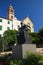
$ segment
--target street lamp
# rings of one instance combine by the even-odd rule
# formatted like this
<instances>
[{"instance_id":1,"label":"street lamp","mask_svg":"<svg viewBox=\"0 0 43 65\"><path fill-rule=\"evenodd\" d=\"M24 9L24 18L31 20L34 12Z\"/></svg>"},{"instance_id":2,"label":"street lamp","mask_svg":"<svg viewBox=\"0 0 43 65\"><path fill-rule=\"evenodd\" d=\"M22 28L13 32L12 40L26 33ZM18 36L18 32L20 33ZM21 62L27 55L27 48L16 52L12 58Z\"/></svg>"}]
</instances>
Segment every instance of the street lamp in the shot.
<instances>
[{"instance_id":1,"label":"street lamp","mask_svg":"<svg viewBox=\"0 0 43 65\"><path fill-rule=\"evenodd\" d=\"M4 52L4 37L2 37L2 41L3 47L2 51Z\"/></svg>"}]
</instances>

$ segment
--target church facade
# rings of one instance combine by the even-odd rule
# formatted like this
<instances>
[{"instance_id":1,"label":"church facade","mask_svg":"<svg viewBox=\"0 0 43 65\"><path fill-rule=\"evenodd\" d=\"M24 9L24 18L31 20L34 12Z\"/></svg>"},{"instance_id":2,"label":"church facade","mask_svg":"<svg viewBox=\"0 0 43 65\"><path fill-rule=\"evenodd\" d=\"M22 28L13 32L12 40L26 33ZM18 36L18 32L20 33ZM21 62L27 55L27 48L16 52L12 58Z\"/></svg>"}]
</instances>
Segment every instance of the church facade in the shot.
<instances>
[{"instance_id":1,"label":"church facade","mask_svg":"<svg viewBox=\"0 0 43 65\"><path fill-rule=\"evenodd\" d=\"M3 35L3 33L7 30L15 30L13 29L18 30L19 28L20 26L21 28L21 21L23 25L24 24L28 26L28 30L30 30L30 32L34 32L34 26L32 22L29 18L30 17L26 17L24 20L20 21L14 16L14 10L12 6L10 5L7 12L7 18L4 18L0 17L0 35L4 36Z\"/></svg>"}]
</instances>

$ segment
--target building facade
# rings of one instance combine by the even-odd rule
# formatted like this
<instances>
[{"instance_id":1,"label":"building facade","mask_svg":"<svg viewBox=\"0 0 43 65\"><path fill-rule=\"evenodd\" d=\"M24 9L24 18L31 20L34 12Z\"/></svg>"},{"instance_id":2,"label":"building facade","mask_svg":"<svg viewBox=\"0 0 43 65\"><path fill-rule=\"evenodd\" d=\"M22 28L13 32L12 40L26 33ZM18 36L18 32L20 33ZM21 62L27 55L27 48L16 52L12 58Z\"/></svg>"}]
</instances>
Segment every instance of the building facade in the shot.
<instances>
[{"instance_id":1,"label":"building facade","mask_svg":"<svg viewBox=\"0 0 43 65\"><path fill-rule=\"evenodd\" d=\"M34 32L34 26L32 22L29 17L26 17L23 21L22 19L22 23L26 25L27 25L28 29L30 32Z\"/></svg>"},{"instance_id":2,"label":"building facade","mask_svg":"<svg viewBox=\"0 0 43 65\"><path fill-rule=\"evenodd\" d=\"M27 25L29 30L32 32L34 32L34 26L31 20L30 20L27 16L24 20L20 21L16 18L14 14L14 10L12 6L10 5L7 12L7 18L4 18L0 17L0 35L4 35L2 34L7 30L14 30L14 29L18 30L19 28L20 26L21 28L21 22L26 25Z\"/></svg>"}]
</instances>

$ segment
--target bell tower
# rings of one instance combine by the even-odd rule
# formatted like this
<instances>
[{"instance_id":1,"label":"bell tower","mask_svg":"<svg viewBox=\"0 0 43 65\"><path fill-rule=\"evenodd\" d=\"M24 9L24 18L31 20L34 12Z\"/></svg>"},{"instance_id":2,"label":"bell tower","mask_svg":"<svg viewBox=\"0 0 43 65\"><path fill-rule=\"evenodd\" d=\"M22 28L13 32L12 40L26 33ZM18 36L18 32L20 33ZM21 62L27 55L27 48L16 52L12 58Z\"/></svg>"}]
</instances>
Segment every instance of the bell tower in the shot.
<instances>
[{"instance_id":1,"label":"bell tower","mask_svg":"<svg viewBox=\"0 0 43 65\"><path fill-rule=\"evenodd\" d=\"M10 5L8 10L7 13L7 18L11 20L15 19L14 18L14 10L12 6Z\"/></svg>"}]
</instances>

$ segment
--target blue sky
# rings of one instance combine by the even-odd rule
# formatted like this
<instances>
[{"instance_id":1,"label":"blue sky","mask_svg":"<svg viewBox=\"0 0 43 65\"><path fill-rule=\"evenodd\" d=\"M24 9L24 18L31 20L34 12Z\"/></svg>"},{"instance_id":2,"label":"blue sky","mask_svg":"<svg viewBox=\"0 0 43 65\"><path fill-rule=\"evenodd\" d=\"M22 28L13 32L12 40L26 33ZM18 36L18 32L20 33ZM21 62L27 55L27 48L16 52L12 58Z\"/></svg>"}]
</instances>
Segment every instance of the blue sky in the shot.
<instances>
[{"instance_id":1,"label":"blue sky","mask_svg":"<svg viewBox=\"0 0 43 65\"><path fill-rule=\"evenodd\" d=\"M43 25L43 0L0 0L0 16L5 17L6 19L6 15L9 5L11 4L15 10L15 16L16 16L18 20L22 20L28 16L29 18L30 16L30 18L34 24L34 28L35 32L38 32L41 27L42 29Z\"/></svg>"}]
</instances>

